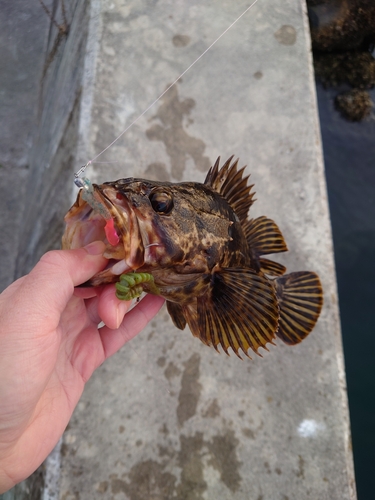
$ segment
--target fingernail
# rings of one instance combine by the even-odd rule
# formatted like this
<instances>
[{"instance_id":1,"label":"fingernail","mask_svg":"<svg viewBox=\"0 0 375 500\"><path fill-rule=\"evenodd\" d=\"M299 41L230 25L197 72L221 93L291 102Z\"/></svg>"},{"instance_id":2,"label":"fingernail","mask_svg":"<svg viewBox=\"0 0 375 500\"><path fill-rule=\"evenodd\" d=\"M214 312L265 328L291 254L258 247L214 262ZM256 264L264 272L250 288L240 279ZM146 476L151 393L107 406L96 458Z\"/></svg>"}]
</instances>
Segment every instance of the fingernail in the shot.
<instances>
[{"instance_id":1,"label":"fingernail","mask_svg":"<svg viewBox=\"0 0 375 500\"><path fill-rule=\"evenodd\" d=\"M88 254L93 255L98 255L103 253L104 252L105 246L103 242L99 241L94 241L96 242L93 242L84 247Z\"/></svg>"}]
</instances>

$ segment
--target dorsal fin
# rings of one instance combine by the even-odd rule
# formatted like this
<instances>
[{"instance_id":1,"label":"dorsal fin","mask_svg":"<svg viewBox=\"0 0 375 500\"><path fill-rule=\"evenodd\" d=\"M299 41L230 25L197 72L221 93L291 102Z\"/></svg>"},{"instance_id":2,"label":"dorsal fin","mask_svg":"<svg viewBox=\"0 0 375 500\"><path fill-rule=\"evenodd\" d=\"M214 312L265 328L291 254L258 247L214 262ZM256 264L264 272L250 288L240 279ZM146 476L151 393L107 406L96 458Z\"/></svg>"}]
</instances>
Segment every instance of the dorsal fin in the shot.
<instances>
[{"instance_id":1,"label":"dorsal fin","mask_svg":"<svg viewBox=\"0 0 375 500\"><path fill-rule=\"evenodd\" d=\"M216 161L213 167L211 167L207 175L204 183L212 188L227 200L239 218L242 223L246 220L249 209L255 200L253 198L255 192L251 192L252 185L248 185L249 176L243 177L246 166L238 170L238 159L232 163L233 154L224 164L219 170L220 156Z\"/></svg>"},{"instance_id":2,"label":"dorsal fin","mask_svg":"<svg viewBox=\"0 0 375 500\"><path fill-rule=\"evenodd\" d=\"M261 256L275 253L286 252L288 249L282 234L275 222L264 216L245 221L242 225L249 248L252 261L252 265L254 268L272 276L278 276L284 274L286 270L285 266L267 259L261 258Z\"/></svg>"},{"instance_id":3,"label":"dorsal fin","mask_svg":"<svg viewBox=\"0 0 375 500\"><path fill-rule=\"evenodd\" d=\"M243 225L245 236L250 247L255 250L258 256L284 252L288 250L288 249L282 234L279 228L274 221L265 216L261 216L257 218L248 220Z\"/></svg>"}]
</instances>

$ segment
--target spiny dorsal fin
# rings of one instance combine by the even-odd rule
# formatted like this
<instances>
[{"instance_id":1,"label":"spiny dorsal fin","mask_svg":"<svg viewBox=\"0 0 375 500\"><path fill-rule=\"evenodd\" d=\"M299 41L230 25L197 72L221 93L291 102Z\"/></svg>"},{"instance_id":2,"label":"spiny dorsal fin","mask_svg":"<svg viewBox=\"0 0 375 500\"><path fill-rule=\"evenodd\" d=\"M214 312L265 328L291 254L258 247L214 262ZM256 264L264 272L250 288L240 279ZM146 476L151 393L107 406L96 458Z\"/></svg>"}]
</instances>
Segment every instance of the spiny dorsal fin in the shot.
<instances>
[{"instance_id":1,"label":"spiny dorsal fin","mask_svg":"<svg viewBox=\"0 0 375 500\"><path fill-rule=\"evenodd\" d=\"M279 328L276 333L279 338L289 345L293 345L299 343L310 333L318 319L323 303L323 295L322 288L319 277L315 273L302 271L289 274L280 278L276 278L273 282L279 302L280 310Z\"/></svg>"},{"instance_id":2,"label":"spiny dorsal fin","mask_svg":"<svg viewBox=\"0 0 375 500\"><path fill-rule=\"evenodd\" d=\"M211 187L226 199L242 222L246 220L249 209L254 201L253 198L255 192L251 193L251 189L254 185L248 185L247 183L249 176L243 177L246 166L237 171L238 159L231 164L233 158L233 154L219 170L220 156L216 161L213 167L211 167L207 175L204 183Z\"/></svg>"},{"instance_id":3,"label":"spiny dorsal fin","mask_svg":"<svg viewBox=\"0 0 375 500\"><path fill-rule=\"evenodd\" d=\"M204 344L214 347L217 351L219 343L227 354L230 346L237 356L241 358L239 352L240 348L246 356L249 348L258 354L259 347L267 348L266 343L273 343L278 323L278 305L274 288L269 280L250 269L232 268L222 270L213 274L210 290L203 296L197 298L197 317L184 309L185 316L194 336L199 337Z\"/></svg>"}]
</instances>

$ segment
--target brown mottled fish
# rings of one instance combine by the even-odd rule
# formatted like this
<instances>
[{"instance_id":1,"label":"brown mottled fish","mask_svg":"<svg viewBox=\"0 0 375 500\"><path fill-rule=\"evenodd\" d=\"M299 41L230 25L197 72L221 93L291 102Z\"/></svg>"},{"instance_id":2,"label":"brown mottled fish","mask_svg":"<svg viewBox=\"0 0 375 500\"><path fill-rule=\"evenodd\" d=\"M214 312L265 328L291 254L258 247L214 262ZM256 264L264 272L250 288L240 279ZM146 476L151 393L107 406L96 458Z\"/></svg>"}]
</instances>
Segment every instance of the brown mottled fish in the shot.
<instances>
[{"instance_id":1,"label":"brown mottled fish","mask_svg":"<svg viewBox=\"0 0 375 500\"><path fill-rule=\"evenodd\" d=\"M318 276L312 272L296 272L285 275L286 267L263 256L288 250L279 228L273 221L263 216L255 219L246 218L255 196L244 175L244 167L238 170L238 161L232 162L232 157L219 169L219 158L209 171L203 184L194 182L171 183L129 178L92 186L95 199L102 205L104 212L100 213L84 200L83 189L65 218L66 228L63 238L63 248L77 248L99 239L106 243L105 256L109 261L106 269L95 276L85 285L95 286L116 281L118 298L130 299L144 292L160 295L166 299L168 311L177 328L184 329L187 322L193 334L205 344L218 350L219 344L227 354L230 347L238 357L241 349L246 356L249 348L258 353L258 349L272 343L276 336L291 345L299 343L309 334L318 319L323 301L322 289Z\"/></svg>"}]
</instances>

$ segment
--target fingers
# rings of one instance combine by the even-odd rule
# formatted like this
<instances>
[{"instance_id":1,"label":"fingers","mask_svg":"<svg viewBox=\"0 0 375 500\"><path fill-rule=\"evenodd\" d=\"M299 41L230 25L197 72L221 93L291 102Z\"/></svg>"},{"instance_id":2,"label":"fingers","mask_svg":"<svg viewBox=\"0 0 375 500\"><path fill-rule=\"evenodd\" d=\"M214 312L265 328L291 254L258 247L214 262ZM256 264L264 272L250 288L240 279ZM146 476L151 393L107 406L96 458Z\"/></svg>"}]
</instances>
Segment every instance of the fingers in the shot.
<instances>
[{"instance_id":1,"label":"fingers","mask_svg":"<svg viewBox=\"0 0 375 500\"><path fill-rule=\"evenodd\" d=\"M102 320L108 328L113 329L117 329L122 322L125 315L129 309L131 305L132 301L123 301L118 299L115 294L115 285L110 285L103 288L100 292L98 304L98 313Z\"/></svg>"},{"instance_id":2,"label":"fingers","mask_svg":"<svg viewBox=\"0 0 375 500\"><path fill-rule=\"evenodd\" d=\"M86 281L102 269L104 265L108 262L102 255L105 250L105 246L103 242L97 241L90 244L83 248L72 250L65 250L51 251L44 254L34 269L40 272L45 269L54 274L58 278L64 279L68 275L74 286L78 286Z\"/></svg>"},{"instance_id":3,"label":"fingers","mask_svg":"<svg viewBox=\"0 0 375 500\"><path fill-rule=\"evenodd\" d=\"M98 272L104 268L108 261L101 256L106 246L101 242L94 242L84 248L72 250L62 250L52 251L44 254L38 263L30 273L25 278L22 288L22 292L23 296L28 295L33 301L42 306L55 307L57 312L62 312L73 293L74 287L85 282Z\"/></svg>"},{"instance_id":4,"label":"fingers","mask_svg":"<svg viewBox=\"0 0 375 500\"><path fill-rule=\"evenodd\" d=\"M87 287L83 288L75 288L74 291L74 295L79 298L86 299L95 297L99 295L98 288L98 287Z\"/></svg>"},{"instance_id":5,"label":"fingers","mask_svg":"<svg viewBox=\"0 0 375 500\"><path fill-rule=\"evenodd\" d=\"M138 334L158 312L164 303L164 299L161 297L147 294L144 299L139 302L131 311L127 313L122 323L116 331L106 326L99 330L103 346L104 354L105 352L105 359L112 355L120 349L126 342L130 340Z\"/></svg>"}]
</instances>

